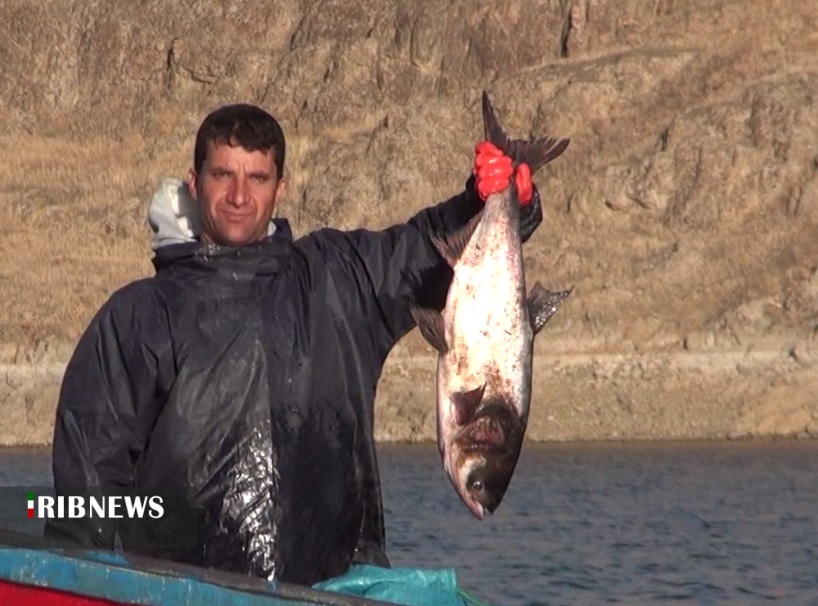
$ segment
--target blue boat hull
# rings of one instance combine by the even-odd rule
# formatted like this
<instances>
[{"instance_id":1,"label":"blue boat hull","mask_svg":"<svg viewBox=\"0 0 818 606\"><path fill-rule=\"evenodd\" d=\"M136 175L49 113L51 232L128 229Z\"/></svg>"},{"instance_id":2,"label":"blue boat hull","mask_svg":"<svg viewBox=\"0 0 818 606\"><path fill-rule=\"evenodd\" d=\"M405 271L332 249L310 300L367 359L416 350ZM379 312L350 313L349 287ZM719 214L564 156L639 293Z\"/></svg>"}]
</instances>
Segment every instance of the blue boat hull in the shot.
<instances>
[{"instance_id":1,"label":"blue boat hull","mask_svg":"<svg viewBox=\"0 0 818 606\"><path fill-rule=\"evenodd\" d=\"M47 603L56 606L88 606L99 604L169 606L291 606L296 604L334 606L383 606L387 603L332 592L268 581L225 572L99 550L58 548L46 545L39 538L0 530L0 603L21 605Z\"/></svg>"}]
</instances>

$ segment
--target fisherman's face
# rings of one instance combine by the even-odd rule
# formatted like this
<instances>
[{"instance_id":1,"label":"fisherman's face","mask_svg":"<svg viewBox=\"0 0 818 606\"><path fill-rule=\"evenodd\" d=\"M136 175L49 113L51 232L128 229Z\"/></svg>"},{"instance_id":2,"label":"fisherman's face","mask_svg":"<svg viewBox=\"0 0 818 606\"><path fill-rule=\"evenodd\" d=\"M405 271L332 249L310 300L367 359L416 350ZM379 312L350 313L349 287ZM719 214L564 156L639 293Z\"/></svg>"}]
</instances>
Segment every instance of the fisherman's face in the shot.
<instances>
[{"instance_id":1,"label":"fisherman's face","mask_svg":"<svg viewBox=\"0 0 818 606\"><path fill-rule=\"evenodd\" d=\"M285 188L284 179L279 180L272 151L249 151L237 145L217 144L210 140L206 157L201 170L198 174L192 168L189 177L190 191L198 201L202 222L202 237L205 241L221 245L240 246L261 240L266 237L273 211Z\"/></svg>"}]
</instances>

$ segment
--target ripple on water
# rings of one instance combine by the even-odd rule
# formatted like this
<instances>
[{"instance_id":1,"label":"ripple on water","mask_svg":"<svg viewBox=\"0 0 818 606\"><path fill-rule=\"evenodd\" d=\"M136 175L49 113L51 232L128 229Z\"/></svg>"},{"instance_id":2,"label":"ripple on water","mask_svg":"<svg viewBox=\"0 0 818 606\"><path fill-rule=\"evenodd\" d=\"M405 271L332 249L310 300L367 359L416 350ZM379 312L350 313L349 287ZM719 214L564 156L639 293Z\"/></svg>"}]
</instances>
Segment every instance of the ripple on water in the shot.
<instances>
[{"instance_id":1,"label":"ripple on water","mask_svg":"<svg viewBox=\"0 0 818 606\"><path fill-rule=\"evenodd\" d=\"M818 442L751 442L680 444L526 445L506 497L497 512L480 523L468 513L443 472L435 446L380 446L380 453L389 554L393 565L456 569L461 586L476 596L498 606L615 603L649 605L678 601L693 604L755 605L775 600L785 604L818 604L818 507ZM52 482L47 449L8 449L0 451L0 484L13 485Z\"/></svg>"}]
</instances>

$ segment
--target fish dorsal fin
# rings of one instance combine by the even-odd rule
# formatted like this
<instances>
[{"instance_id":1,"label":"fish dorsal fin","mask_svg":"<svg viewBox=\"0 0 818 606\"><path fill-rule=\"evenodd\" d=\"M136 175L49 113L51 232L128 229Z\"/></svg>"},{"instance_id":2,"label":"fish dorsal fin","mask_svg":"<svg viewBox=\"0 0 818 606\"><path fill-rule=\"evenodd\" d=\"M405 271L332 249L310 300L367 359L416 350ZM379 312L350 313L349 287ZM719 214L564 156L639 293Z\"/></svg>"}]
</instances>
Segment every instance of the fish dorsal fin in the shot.
<instances>
[{"instance_id":1,"label":"fish dorsal fin","mask_svg":"<svg viewBox=\"0 0 818 606\"><path fill-rule=\"evenodd\" d=\"M418 326L421 333L428 343L432 345L441 355L445 355L448 351L448 346L445 336L445 324L442 315L434 309L422 308L414 305L410 307L410 311Z\"/></svg>"},{"instance_id":2,"label":"fish dorsal fin","mask_svg":"<svg viewBox=\"0 0 818 606\"><path fill-rule=\"evenodd\" d=\"M515 166L525 162L529 167L532 175L538 171L541 167L561 155L569 145L570 140L547 137L527 140L513 139L509 138L499 123L487 93L483 90L482 99L482 104L485 138L511 158Z\"/></svg>"},{"instance_id":3,"label":"fish dorsal fin","mask_svg":"<svg viewBox=\"0 0 818 606\"><path fill-rule=\"evenodd\" d=\"M465 226L449 235L433 235L431 239L434 246L452 268L457 263L475 231L483 215L483 209L473 217L469 221Z\"/></svg>"},{"instance_id":4,"label":"fish dorsal fin","mask_svg":"<svg viewBox=\"0 0 818 606\"><path fill-rule=\"evenodd\" d=\"M485 383L482 386L465 392L454 392L451 396L454 408L457 425L465 425L473 416L482 400L485 388Z\"/></svg>"},{"instance_id":5,"label":"fish dorsal fin","mask_svg":"<svg viewBox=\"0 0 818 606\"><path fill-rule=\"evenodd\" d=\"M544 326L547 322L559 309L561 302L571 294L573 287L567 290L554 292L550 291L537 282L532 288L527 298L527 303L530 323L535 336Z\"/></svg>"}]
</instances>

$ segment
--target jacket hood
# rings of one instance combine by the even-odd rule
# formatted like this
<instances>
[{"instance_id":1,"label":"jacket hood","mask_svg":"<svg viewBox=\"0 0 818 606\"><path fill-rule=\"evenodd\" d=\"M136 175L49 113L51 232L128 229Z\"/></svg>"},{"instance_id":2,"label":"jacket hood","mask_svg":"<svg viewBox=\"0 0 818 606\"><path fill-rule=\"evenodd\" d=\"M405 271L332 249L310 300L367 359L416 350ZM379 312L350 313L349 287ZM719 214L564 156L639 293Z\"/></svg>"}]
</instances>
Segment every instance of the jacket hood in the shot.
<instances>
[{"instance_id":1,"label":"jacket hood","mask_svg":"<svg viewBox=\"0 0 818 606\"><path fill-rule=\"evenodd\" d=\"M169 178L162 181L152 198L148 214L148 223L153 233L151 246L154 251L166 246L187 242L194 242L198 236L201 226L196 200L192 197L186 183L179 179Z\"/></svg>"},{"instance_id":2,"label":"jacket hood","mask_svg":"<svg viewBox=\"0 0 818 606\"><path fill-rule=\"evenodd\" d=\"M200 241L201 222L197 203L185 182L176 178L166 178L160 184L152 198L148 214L148 223L153 233L151 248L155 253L153 264L157 270L184 260L192 261L197 257L203 261L207 258L224 257L237 259L242 256L251 258L268 250L280 241L292 242L292 232L288 220L275 218L270 221L267 238L260 242L241 247L234 247L212 244Z\"/></svg>"}]
</instances>

